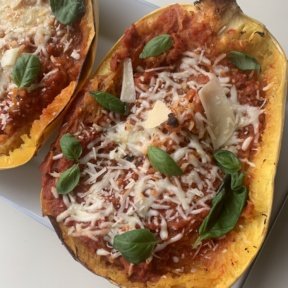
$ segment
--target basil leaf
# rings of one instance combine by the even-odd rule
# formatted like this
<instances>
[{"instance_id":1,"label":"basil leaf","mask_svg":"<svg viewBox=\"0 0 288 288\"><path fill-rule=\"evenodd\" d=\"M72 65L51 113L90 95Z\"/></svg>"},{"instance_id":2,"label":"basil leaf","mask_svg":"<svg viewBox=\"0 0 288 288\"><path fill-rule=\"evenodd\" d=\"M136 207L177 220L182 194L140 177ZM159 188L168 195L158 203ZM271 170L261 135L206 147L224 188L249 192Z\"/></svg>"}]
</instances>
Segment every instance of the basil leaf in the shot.
<instances>
[{"instance_id":1,"label":"basil leaf","mask_svg":"<svg viewBox=\"0 0 288 288\"><path fill-rule=\"evenodd\" d=\"M139 59L145 59L145 58L158 56L162 54L168 50L172 47L173 43L171 36L168 34L163 34L153 38L147 43L146 44L142 52L139 57L141 58Z\"/></svg>"},{"instance_id":2,"label":"basil leaf","mask_svg":"<svg viewBox=\"0 0 288 288\"><path fill-rule=\"evenodd\" d=\"M50 0L50 3L51 9L54 15L59 22L66 25L72 24L83 16L85 12L85 5L83 0Z\"/></svg>"},{"instance_id":3,"label":"basil leaf","mask_svg":"<svg viewBox=\"0 0 288 288\"><path fill-rule=\"evenodd\" d=\"M199 234L202 235L208 230L210 229L213 223L213 219L217 219L219 216L223 207L223 201L226 193L225 186L230 182L229 175L228 177L226 176L223 183L218 190L216 195L213 199L212 202L212 206L209 213L204 220L199 228Z\"/></svg>"},{"instance_id":4,"label":"basil leaf","mask_svg":"<svg viewBox=\"0 0 288 288\"><path fill-rule=\"evenodd\" d=\"M153 167L157 170L163 174L167 176L179 176L183 174L183 172L179 166L177 164L170 156L170 155L158 147L150 146L147 152L149 160Z\"/></svg>"},{"instance_id":5,"label":"basil leaf","mask_svg":"<svg viewBox=\"0 0 288 288\"><path fill-rule=\"evenodd\" d=\"M242 186L242 187L235 190L231 190L226 186L225 196L221 200L222 204L222 208L221 213L219 213L218 217L214 217L213 213L214 209L206 216L210 219L207 220L208 224L206 225L207 229L205 230L201 230L200 237L201 241L206 239L217 238L221 237L225 235L229 232L234 229L239 219L246 202L248 195L248 191L246 187ZM219 205L219 203L216 204Z\"/></svg>"},{"instance_id":6,"label":"basil leaf","mask_svg":"<svg viewBox=\"0 0 288 288\"><path fill-rule=\"evenodd\" d=\"M199 236L192 248L196 248L204 239L217 238L221 237L234 229L240 217L247 200L248 194L247 187L243 186L244 178L244 173L240 172L241 167L241 163L237 157L232 152L224 150L220 150L214 153L214 157L218 164L226 174L224 180L212 202L212 206L208 214L203 221L199 228Z\"/></svg>"},{"instance_id":7,"label":"basil leaf","mask_svg":"<svg viewBox=\"0 0 288 288\"><path fill-rule=\"evenodd\" d=\"M206 239L217 238L221 237L225 235L229 232L234 229L239 219L244 207L247 200L248 194L247 188L243 186L237 187L237 189L231 189L232 183L231 181L232 177L231 175L226 175L223 183L220 187L217 194L212 201L212 206L209 213L204 220L199 228L199 236L193 246L194 248L202 241ZM243 181L241 174L245 175L242 173L237 176Z\"/></svg>"},{"instance_id":8,"label":"basil leaf","mask_svg":"<svg viewBox=\"0 0 288 288\"><path fill-rule=\"evenodd\" d=\"M153 233L146 229L137 229L115 236L113 244L113 247L120 252L125 259L129 262L134 264L138 264L144 261L151 256L156 245L157 241Z\"/></svg>"},{"instance_id":9,"label":"basil leaf","mask_svg":"<svg viewBox=\"0 0 288 288\"><path fill-rule=\"evenodd\" d=\"M240 172L242 173L235 173L231 174L231 189L234 190L235 190L242 187L244 181L244 177L245 177L244 173Z\"/></svg>"},{"instance_id":10,"label":"basil leaf","mask_svg":"<svg viewBox=\"0 0 288 288\"><path fill-rule=\"evenodd\" d=\"M235 51L231 51L228 55L228 57L233 64L239 69L244 71L249 70L255 70L259 72L261 68L260 64L259 64L255 58L250 56L247 54L241 52Z\"/></svg>"},{"instance_id":11,"label":"basil leaf","mask_svg":"<svg viewBox=\"0 0 288 288\"><path fill-rule=\"evenodd\" d=\"M12 72L12 77L15 84L19 87L29 87L37 78L40 72L41 68L41 64L39 59L37 56L30 54L24 54L18 58Z\"/></svg>"},{"instance_id":12,"label":"basil leaf","mask_svg":"<svg viewBox=\"0 0 288 288\"><path fill-rule=\"evenodd\" d=\"M73 160L77 161L81 155L82 153L82 147L80 143L75 137L70 134L65 134L61 137L60 142L60 144L62 152L65 158L70 159L68 160Z\"/></svg>"},{"instance_id":13,"label":"basil leaf","mask_svg":"<svg viewBox=\"0 0 288 288\"><path fill-rule=\"evenodd\" d=\"M62 173L61 174L56 184L56 188L58 193L64 195L69 193L73 191L74 188L78 185L80 178L80 169L78 165L79 164L75 164L67 170Z\"/></svg>"},{"instance_id":14,"label":"basil leaf","mask_svg":"<svg viewBox=\"0 0 288 288\"><path fill-rule=\"evenodd\" d=\"M104 108L110 111L115 112L121 114L125 114L127 111L127 107L125 103L120 100L120 99L109 93L105 92L98 91L96 92L90 92L90 93L97 102L98 103Z\"/></svg>"},{"instance_id":15,"label":"basil leaf","mask_svg":"<svg viewBox=\"0 0 288 288\"><path fill-rule=\"evenodd\" d=\"M216 161L219 166L224 172L228 174L232 174L238 172L241 168L241 163L239 159L231 152L226 150L218 150L213 155Z\"/></svg>"}]
</instances>

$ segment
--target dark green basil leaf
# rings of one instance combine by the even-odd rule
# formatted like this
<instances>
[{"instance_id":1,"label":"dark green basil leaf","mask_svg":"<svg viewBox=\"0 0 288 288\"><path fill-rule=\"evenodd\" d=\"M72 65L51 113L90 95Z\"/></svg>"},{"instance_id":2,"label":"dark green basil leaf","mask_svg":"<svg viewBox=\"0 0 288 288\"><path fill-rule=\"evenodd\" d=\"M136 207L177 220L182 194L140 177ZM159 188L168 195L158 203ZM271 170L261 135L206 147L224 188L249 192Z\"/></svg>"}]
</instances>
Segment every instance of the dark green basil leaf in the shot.
<instances>
[{"instance_id":1,"label":"dark green basil leaf","mask_svg":"<svg viewBox=\"0 0 288 288\"><path fill-rule=\"evenodd\" d=\"M158 147L150 146L147 152L149 160L153 167L157 170L163 174L167 176L179 176L183 174L183 172L179 166L177 164L170 156L170 155Z\"/></svg>"},{"instance_id":2,"label":"dark green basil leaf","mask_svg":"<svg viewBox=\"0 0 288 288\"><path fill-rule=\"evenodd\" d=\"M231 181L231 175L226 175L223 183L219 189L218 192L212 201L212 206L209 213L204 220L201 225L199 229L199 236L195 243L194 243L193 247L197 247L198 244L205 239L218 238L223 236L229 232L234 229L239 219L247 200L248 194L247 188L243 186L237 187L237 189L231 189L232 184ZM242 178L239 173L239 178Z\"/></svg>"},{"instance_id":3,"label":"dark green basil leaf","mask_svg":"<svg viewBox=\"0 0 288 288\"><path fill-rule=\"evenodd\" d=\"M90 93L95 100L104 108L110 111L115 112L121 114L125 114L127 111L127 107L125 103L124 103L118 98L111 94L106 92L97 91L95 92L90 92Z\"/></svg>"},{"instance_id":4,"label":"dark green basil leaf","mask_svg":"<svg viewBox=\"0 0 288 288\"><path fill-rule=\"evenodd\" d=\"M196 248L203 240L213 238L218 238L223 236L234 229L240 217L247 200L248 194L247 187L243 186L244 180L244 173L240 172L241 167L241 163L237 157L232 152L224 150L220 150L214 153L214 157L220 167L226 174L223 182L212 201L212 205L208 215L205 218L199 228L199 236L192 248Z\"/></svg>"},{"instance_id":5,"label":"dark green basil leaf","mask_svg":"<svg viewBox=\"0 0 288 288\"><path fill-rule=\"evenodd\" d=\"M139 57L142 59L146 59L145 58L158 56L162 54L168 50L172 47L173 43L171 36L168 34L164 34L157 36L150 40L145 46L142 52Z\"/></svg>"},{"instance_id":6,"label":"dark green basil leaf","mask_svg":"<svg viewBox=\"0 0 288 288\"><path fill-rule=\"evenodd\" d=\"M40 72L41 68L41 64L39 59L37 56L30 54L24 54L18 58L12 72L12 77L15 84L19 87L29 87L37 78Z\"/></svg>"},{"instance_id":7,"label":"dark green basil leaf","mask_svg":"<svg viewBox=\"0 0 288 288\"><path fill-rule=\"evenodd\" d=\"M230 181L230 177L226 176L223 183L222 184L219 188L215 196L212 200L212 206L209 213L203 221L200 227L199 228L199 234L201 235L211 228L213 221L212 219L217 219L219 216L222 210L223 206L223 202L226 192L225 186L229 185Z\"/></svg>"},{"instance_id":8,"label":"dark green basil leaf","mask_svg":"<svg viewBox=\"0 0 288 288\"><path fill-rule=\"evenodd\" d=\"M233 64L239 69L244 71L249 70L255 70L259 72L261 68L260 64L259 64L255 58L248 55L244 53L236 51L231 51L228 55L228 57Z\"/></svg>"},{"instance_id":9,"label":"dark green basil leaf","mask_svg":"<svg viewBox=\"0 0 288 288\"><path fill-rule=\"evenodd\" d=\"M51 9L54 15L59 22L66 25L72 24L83 16L85 12L85 5L83 0L50 0L50 3Z\"/></svg>"},{"instance_id":10,"label":"dark green basil leaf","mask_svg":"<svg viewBox=\"0 0 288 288\"><path fill-rule=\"evenodd\" d=\"M61 137L60 142L60 144L62 152L65 158L70 159L68 160L73 160L77 161L81 155L82 153L82 147L80 143L73 135L69 134L65 134Z\"/></svg>"},{"instance_id":11,"label":"dark green basil leaf","mask_svg":"<svg viewBox=\"0 0 288 288\"><path fill-rule=\"evenodd\" d=\"M151 256L156 245L157 241L153 233L146 229L137 229L139 230L134 230L115 236L113 244L113 247L120 252L125 259L129 262L134 264L138 264L144 261Z\"/></svg>"},{"instance_id":12,"label":"dark green basil leaf","mask_svg":"<svg viewBox=\"0 0 288 288\"><path fill-rule=\"evenodd\" d=\"M63 195L72 192L75 187L79 184L80 176L80 169L78 165L79 164L75 164L67 170L62 173L61 173L60 177L57 182L56 187L58 193Z\"/></svg>"},{"instance_id":13,"label":"dark green basil leaf","mask_svg":"<svg viewBox=\"0 0 288 288\"><path fill-rule=\"evenodd\" d=\"M244 173L240 172L242 173L237 172L239 173L235 173L231 174L231 189L234 190L235 190L242 187L244 181L244 177L245 177Z\"/></svg>"},{"instance_id":14,"label":"dark green basil leaf","mask_svg":"<svg viewBox=\"0 0 288 288\"><path fill-rule=\"evenodd\" d=\"M228 191L226 190L223 200L221 213L219 214L217 218L211 217L209 212L208 218L209 217L208 225L210 228L205 231L201 231L200 236L201 241L206 239L217 238L221 237L225 235L229 232L233 230L237 223L239 219L246 202L248 194L248 191L246 187L242 186L242 187L235 190Z\"/></svg>"},{"instance_id":15,"label":"dark green basil leaf","mask_svg":"<svg viewBox=\"0 0 288 288\"><path fill-rule=\"evenodd\" d=\"M219 166L224 172L228 174L232 174L238 172L241 168L241 163L239 159L231 152L226 150L219 150L214 153L214 157L216 161Z\"/></svg>"}]
</instances>

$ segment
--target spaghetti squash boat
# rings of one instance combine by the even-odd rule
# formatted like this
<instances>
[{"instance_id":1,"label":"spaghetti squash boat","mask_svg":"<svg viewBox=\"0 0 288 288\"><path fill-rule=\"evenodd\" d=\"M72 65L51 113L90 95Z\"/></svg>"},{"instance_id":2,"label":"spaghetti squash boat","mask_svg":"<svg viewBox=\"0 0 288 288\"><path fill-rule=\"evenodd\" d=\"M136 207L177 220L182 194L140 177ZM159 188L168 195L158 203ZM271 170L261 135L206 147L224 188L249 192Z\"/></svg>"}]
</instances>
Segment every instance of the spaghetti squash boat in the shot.
<instances>
[{"instance_id":1,"label":"spaghetti squash boat","mask_svg":"<svg viewBox=\"0 0 288 288\"><path fill-rule=\"evenodd\" d=\"M0 6L0 70L0 169L12 168L24 164L32 158L56 124L56 120L70 102L78 84L82 83L86 80L94 62L96 37L95 33L92 0L56 1L18 0L9 2L1 1ZM84 73L80 76L82 69Z\"/></svg>"},{"instance_id":2,"label":"spaghetti squash boat","mask_svg":"<svg viewBox=\"0 0 288 288\"><path fill-rule=\"evenodd\" d=\"M78 96L62 127L61 132L42 165L42 192L41 197L43 214L49 217L59 235L74 257L92 271L123 287L228 287L235 281L253 260L266 234L273 196L273 183L279 153L285 102L286 59L283 52L275 40L263 25L244 15L234 0L204 0L193 5L173 5L156 11L140 20L129 28L103 61L94 76Z\"/></svg>"}]
</instances>

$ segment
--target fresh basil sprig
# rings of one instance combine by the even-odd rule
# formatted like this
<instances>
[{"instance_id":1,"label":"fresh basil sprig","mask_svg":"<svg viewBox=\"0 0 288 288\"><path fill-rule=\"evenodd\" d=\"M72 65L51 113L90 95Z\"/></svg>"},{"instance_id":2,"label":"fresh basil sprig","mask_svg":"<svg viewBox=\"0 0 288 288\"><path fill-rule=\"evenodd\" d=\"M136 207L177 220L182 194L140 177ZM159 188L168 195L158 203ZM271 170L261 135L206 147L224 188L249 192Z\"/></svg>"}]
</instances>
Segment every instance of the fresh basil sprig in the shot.
<instances>
[{"instance_id":1,"label":"fresh basil sprig","mask_svg":"<svg viewBox=\"0 0 288 288\"><path fill-rule=\"evenodd\" d=\"M145 58L158 56L162 54L168 50L172 47L173 43L171 36L168 34L163 34L153 38L145 45L143 50L139 57L141 58L139 59L145 59Z\"/></svg>"},{"instance_id":2,"label":"fresh basil sprig","mask_svg":"<svg viewBox=\"0 0 288 288\"><path fill-rule=\"evenodd\" d=\"M154 168L163 174L167 176L179 176L183 174L183 172L181 169L169 154L164 151L158 147L150 146L147 151L148 157L150 162Z\"/></svg>"},{"instance_id":3,"label":"fresh basil sprig","mask_svg":"<svg viewBox=\"0 0 288 288\"><path fill-rule=\"evenodd\" d=\"M217 238L221 237L225 235L232 230L233 230L238 221L239 218L246 203L248 192L247 187L242 186L233 191L230 186L231 177L229 174L228 179L229 179L217 194L214 198L212 203L212 207L208 215L204 220L201 225L199 229L199 234L200 236L197 241L202 241L206 239Z\"/></svg>"},{"instance_id":4,"label":"fresh basil sprig","mask_svg":"<svg viewBox=\"0 0 288 288\"><path fill-rule=\"evenodd\" d=\"M232 174L238 172L241 168L241 163L239 159L231 152L226 150L219 150L214 153L214 157L218 165L224 172L228 174Z\"/></svg>"},{"instance_id":5,"label":"fresh basil sprig","mask_svg":"<svg viewBox=\"0 0 288 288\"><path fill-rule=\"evenodd\" d=\"M60 146L63 154L65 158L76 161L78 160L82 153L82 147L80 143L73 135L69 134L65 134L61 137L60 142Z\"/></svg>"},{"instance_id":6,"label":"fresh basil sprig","mask_svg":"<svg viewBox=\"0 0 288 288\"><path fill-rule=\"evenodd\" d=\"M63 195L68 194L73 191L74 188L78 185L80 178L80 169L78 164L74 164L73 166L61 173L60 177L57 182L56 185L56 189L59 194Z\"/></svg>"},{"instance_id":7,"label":"fresh basil sprig","mask_svg":"<svg viewBox=\"0 0 288 288\"><path fill-rule=\"evenodd\" d=\"M255 70L259 72L261 68L261 67L257 60L253 57L249 55L242 52L235 51L231 51L228 55L228 57L233 64L239 69L244 71L251 70Z\"/></svg>"},{"instance_id":8,"label":"fresh basil sprig","mask_svg":"<svg viewBox=\"0 0 288 288\"><path fill-rule=\"evenodd\" d=\"M155 237L153 233L146 229L139 229L135 230L129 231L128 232L115 236L113 244L113 247L120 252L125 259L129 262L134 264L138 264L144 261L151 256L157 243L157 239Z\"/></svg>"},{"instance_id":9,"label":"fresh basil sprig","mask_svg":"<svg viewBox=\"0 0 288 288\"><path fill-rule=\"evenodd\" d=\"M214 153L214 157L220 167L226 174L223 182L212 201L212 207L199 228L199 236L193 246L196 247L204 240L214 238L218 238L223 236L234 229L240 217L248 197L248 189L243 185L244 179L244 174L240 171L241 167L241 163L237 157L231 152L223 150L221 150Z\"/></svg>"},{"instance_id":10,"label":"fresh basil sprig","mask_svg":"<svg viewBox=\"0 0 288 288\"><path fill-rule=\"evenodd\" d=\"M85 11L85 5L83 0L50 0L50 3L51 9L54 15L59 22L65 25L69 25L73 23L79 19L84 15Z\"/></svg>"},{"instance_id":11,"label":"fresh basil sprig","mask_svg":"<svg viewBox=\"0 0 288 288\"><path fill-rule=\"evenodd\" d=\"M14 82L17 86L22 88L25 87L29 87L36 80L39 75L41 68L41 64L39 59L36 55L28 54L24 54L18 58L12 72L12 78Z\"/></svg>"},{"instance_id":12,"label":"fresh basil sprig","mask_svg":"<svg viewBox=\"0 0 288 288\"><path fill-rule=\"evenodd\" d=\"M107 92L97 91L95 92L90 92L91 95L96 101L98 103L104 108L110 111L115 112L121 114L126 114L127 110L127 108L126 103L122 102L120 99L113 95Z\"/></svg>"}]
</instances>

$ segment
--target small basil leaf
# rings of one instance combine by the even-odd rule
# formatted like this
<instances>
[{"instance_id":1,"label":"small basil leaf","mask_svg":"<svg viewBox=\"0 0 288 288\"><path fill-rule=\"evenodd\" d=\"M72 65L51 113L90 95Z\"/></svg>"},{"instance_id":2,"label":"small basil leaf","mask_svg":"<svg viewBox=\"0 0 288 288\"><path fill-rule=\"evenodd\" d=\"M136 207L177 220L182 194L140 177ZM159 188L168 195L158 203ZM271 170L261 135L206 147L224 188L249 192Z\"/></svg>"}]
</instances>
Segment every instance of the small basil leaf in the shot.
<instances>
[{"instance_id":1,"label":"small basil leaf","mask_svg":"<svg viewBox=\"0 0 288 288\"><path fill-rule=\"evenodd\" d=\"M228 174L232 174L238 172L241 168L241 163L239 159L231 152L226 150L219 150L214 153L214 157L216 161L219 166L224 172Z\"/></svg>"},{"instance_id":2,"label":"small basil leaf","mask_svg":"<svg viewBox=\"0 0 288 288\"><path fill-rule=\"evenodd\" d=\"M242 187L244 181L244 177L245 177L244 173L240 172L242 173L235 173L231 174L231 189L234 190L238 189L238 188Z\"/></svg>"},{"instance_id":3,"label":"small basil leaf","mask_svg":"<svg viewBox=\"0 0 288 288\"><path fill-rule=\"evenodd\" d=\"M12 77L15 84L19 87L29 87L37 78L40 72L41 68L41 64L39 59L37 56L30 54L24 54L18 58L12 72Z\"/></svg>"},{"instance_id":4,"label":"small basil leaf","mask_svg":"<svg viewBox=\"0 0 288 288\"><path fill-rule=\"evenodd\" d=\"M115 112L120 114L124 114L127 112L127 108L126 104L121 101L120 99L109 93L105 92L98 91L96 92L90 92L91 96L104 108L110 111Z\"/></svg>"},{"instance_id":5,"label":"small basil leaf","mask_svg":"<svg viewBox=\"0 0 288 288\"><path fill-rule=\"evenodd\" d=\"M85 12L85 5L83 0L50 0L50 3L51 9L54 15L59 22L66 25L72 24L83 16Z\"/></svg>"},{"instance_id":6,"label":"small basil leaf","mask_svg":"<svg viewBox=\"0 0 288 288\"><path fill-rule=\"evenodd\" d=\"M260 64L259 64L255 58L250 56L247 54L241 52L235 51L231 51L228 55L228 57L233 64L239 69L244 71L249 70L255 70L259 72L261 68Z\"/></svg>"},{"instance_id":7,"label":"small basil leaf","mask_svg":"<svg viewBox=\"0 0 288 288\"><path fill-rule=\"evenodd\" d=\"M70 159L68 160L73 160L77 161L81 155L82 153L82 147L80 143L75 137L70 134L65 134L61 137L60 142L60 146L63 154L65 158Z\"/></svg>"},{"instance_id":8,"label":"small basil leaf","mask_svg":"<svg viewBox=\"0 0 288 288\"><path fill-rule=\"evenodd\" d=\"M78 165L76 164L75 164L67 170L62 173L61 173L60 177L57 182L56 185L57 192L62 195L68 194L68 193L72 192L74 188L78 185L80 178L80 169Z\"/></svg>"},{"instance_id":9,"label":"small basil leaf","mask_svg":"<svg viewBox=\"0 0 288 288\"><path fill-rule=\"evenodd\" d=\"M134 230L115 236L113 244L113 247L120 252L125 259L129 262L134 264L138 264L144 261L151 256L156 245L157 241L153 233L146 229L137 229L139 230Z\"/></svg>"},{"instance_id":10,"label":"small basil leaf","mask_svg":"<svg viewBox=\"0 0 288 288\"><path fill-rule=\"evenodd\" d=\"M159 148L158 147L150 146L147 152L149 160L153 167L157 170L163 174L167 176L179 176L183 174L183 172L181 169L173 159L166 152Z\"/></svg>"},{"instance_id":11,"label":"small basil leaf","mask_svg":"<svg viewBox=\"0 0 288 288\"><path fill-rule=\"evenodd\" d=\"M145 58L158 56L162 54L168 50L172 47L173 43L171 36L168 34L162 34L151 39L145 46L142 52L139 57L142 59L146 59Z\"/></svg>"}]
</instances>

